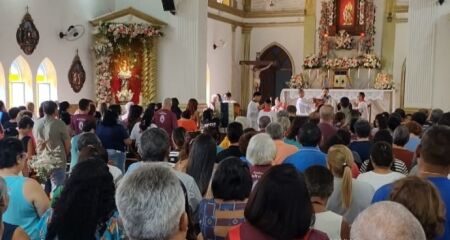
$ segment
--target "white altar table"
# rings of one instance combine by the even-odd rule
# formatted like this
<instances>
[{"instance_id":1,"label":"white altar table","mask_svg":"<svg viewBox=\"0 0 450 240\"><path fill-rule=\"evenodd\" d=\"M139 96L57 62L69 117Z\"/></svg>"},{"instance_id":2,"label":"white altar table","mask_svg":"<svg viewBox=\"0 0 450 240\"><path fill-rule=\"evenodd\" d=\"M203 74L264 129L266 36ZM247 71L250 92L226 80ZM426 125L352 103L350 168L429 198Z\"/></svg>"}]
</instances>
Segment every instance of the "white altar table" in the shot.
<instances>
[{"instance_id":1,"label":"white altar table","mask_svg":"<svg viewBox=\"0 0 450 240\"><path fill-rule=\"evenodd\" d=\"M340 99L343 97L348 97L352 102L356 101L358 96L359 92L364 92L366 97L366 101L372 105L372 119L374 119L375 115L382 112L393 112L395 108L394 104L395 94L395 90L388 90L366 89L330 89L330 95L335 103L339 103ZM298 98L298 89L283 89L280 96L280 100L290 105L295 105ZM305 98L310 99L319 97L322 93L322 89L305 89Z\"/></svg>"}]
</instances>

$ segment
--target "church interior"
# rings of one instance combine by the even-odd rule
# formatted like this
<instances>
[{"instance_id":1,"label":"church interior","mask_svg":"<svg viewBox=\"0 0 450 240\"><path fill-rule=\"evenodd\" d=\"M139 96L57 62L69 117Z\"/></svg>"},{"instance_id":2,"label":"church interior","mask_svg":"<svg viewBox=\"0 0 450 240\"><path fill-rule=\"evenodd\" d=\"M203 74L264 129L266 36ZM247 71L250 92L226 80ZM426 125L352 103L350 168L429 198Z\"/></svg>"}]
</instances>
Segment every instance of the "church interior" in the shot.
<instances>
[{"instance_id":1,"label":"church interior","mask_svg":"<svg viewBox=\"0 0 450 240\"><path fill-rule=\"evenodd\" d=\"M450 0L13 0L0 0L0 203L0 235L4 239L312 239L450 239L450 194L450 58ZM417 198L415 205L401 200ZM83 217L92 221L82 227ZM105 159L102 165L90 159ZM145 162L166 162L157 166Z\"/></svg>"}]
</instances>

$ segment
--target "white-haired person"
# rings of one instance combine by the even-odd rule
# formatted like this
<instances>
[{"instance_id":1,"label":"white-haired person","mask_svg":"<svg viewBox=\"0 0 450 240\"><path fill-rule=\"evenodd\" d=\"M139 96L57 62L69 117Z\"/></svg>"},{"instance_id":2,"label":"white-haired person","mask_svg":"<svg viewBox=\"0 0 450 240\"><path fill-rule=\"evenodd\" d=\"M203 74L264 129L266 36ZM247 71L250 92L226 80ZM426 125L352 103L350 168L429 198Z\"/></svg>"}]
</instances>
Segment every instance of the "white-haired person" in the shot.
<instances>
[{"instance_id":1,"label":"white-haired person","mask_svg":"<svg viewBox=\"0 0 450 240\"><path fill-rule=\"evenodd\" d=\"M277 151L275 143L269 135L265 133L261 133L256 135L251 138L247 148L246 155L246 159L252 163L250 167L250 172L252 176L253 183L256 183L262 176L272 165L272 161L275 159Z\"/></svg>"},{"instance_id":2,"label":"white-haired person","mask_svg":"<svg viewBox=\"0 0 450 240\"><path fill-rule=\"evenodd\" d=\"M169 167L162 164L143 164L140 168L128 175L123 179L116 192L116 203L123 222L126 234L131 239L162 239L185 240L188 228L188 218L186 212L186 198L179 180L174 171Z\"/></svg>"},{"instance_id":3,"label":"white-haired person","mask_svg":"<svg viewBox=\"0 0 450 240\"><path fill-rule=\"evenodd\" d=\"M14 225L1 221L0 222L0 233L0 238L3 240L28 240L29 238L27 234L25 233L23 229L16 225ZM2 217L3 213L7 210L9 202L9 199L7 185L5 181L1 176L0 179L0 219L2 219Z\"/></svg>"},{"instance_id":4,"label":"white-haired person","mask_svg":"<svg viewBox=\"0 0 450 240\"><path fill-rule=\"evenodd\" d=\"M402 205L396 202L384 201L375 204L369 207L361 213L352 225L350 239L367 240L425 240L426 238L424 231L420 223L410 211Z\"/></svg>"},{"instance_id":5,"label":"white-haired person","mask_svg":"<svg viewBox=\"0 0 450 240\"><path fill-rule=\"evenodd\" d=\"M277 165L282 164L285 159L299 151L298 150L298 148L292 145L288 144L283 141L284 137L284 133L281 124L280 124L276 122L271 122L266 128L266 133L269 134L275 143L276 147L276 156L274 160L272 162L273 165Z\"/></svg>"}]
</instances>

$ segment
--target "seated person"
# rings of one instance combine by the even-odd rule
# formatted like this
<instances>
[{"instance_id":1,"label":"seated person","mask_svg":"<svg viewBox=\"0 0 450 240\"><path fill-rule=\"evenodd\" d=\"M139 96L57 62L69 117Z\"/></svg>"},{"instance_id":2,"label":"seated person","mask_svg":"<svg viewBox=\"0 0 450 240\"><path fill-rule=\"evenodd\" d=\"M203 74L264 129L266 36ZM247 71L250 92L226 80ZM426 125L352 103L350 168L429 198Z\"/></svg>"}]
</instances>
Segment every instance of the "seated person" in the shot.
<instances>
[{"instance_id":1,"label":"seated person","mask_svg":"<svg viewBox=\"0 0 450 240\"><path fill-rule=\"evenodd\" d=\"M273 159L272 163L273 165L277 165L282 164L285 159L299 151L298 150L298 148L292 145L288 144L283 141L284 135L282 127L279 123L275 122L269 124L266 128L266 133L269 134L275 143L276 147L276 155L275 159Z\"/></svg>"},{"instance_id":2,"label":"seated person","mask_svg":"<svg viewBox=\"0 0 450 240\"><path fill-rule=\"evenodd\" d=\"M196 121L191 119L191 116L190 111L186 110L187 111L183 111L181 115L181 119L178 120L178 127L183 127L188 132L194 132L198 130Z\"/></svg>"},{"instance_id":3,"label":"seated person","mask_svg":"<svg viewBox=\"0 0 450 240\"><path fill-rule=\"evenodd\" d=\"M23 229L16 225L13 225L6 222L0 222L0 232L2 232L2 235L0 237L3 240L28 240L29 238L28 236ZM7 210L9 202L9 198L8 194L7 187L5 180L1 177L0 178L0 220L3 215L6 210Z\"/></svg>"},{"instance_id":4,"label":"seated person","mask_svg":"<svg viewBox=\"0 0 450 240\"><path fill-rule=\"evenodd\" d=\"M412 166L412 162L414 157L414 152L412 152L406 149L405 146L408 142L410 137L410 135L409 131L407 127L403 125L401 125L396 128L393 135L393 142L394 144L393 149L394 157L404 162L408 169L409 170L411 170Z\"/></svg>"},{"instance_id":5,"label":"seated person","mask_svg":"<svg viewBox=\"0 0 450 240\"><path fill-rule=\"evenodd\" d=\"M350 145L350 149L358 153L362 161L368 160L370 157L370 151L373 144L372 143L369 138L371 132L371 128L370 124L367 120L361 119L357 121L356 121L354 125L354 129L357 137L357 140L353 141Z\"/></svg>"},{"instance_id":6,"label":"seated person","mask_svg":"<svg viewBox=\"0 0 450 240\"><path fill-rule=\"evenodd\" d=\"M226 149L222 151L218 154L216 159L216 163L218 163L228 157L240 157L243 155L240 151L239 146L239 140L240 138L243 134L243 129L242 124L241 124L237 122L233 122L228 125L227 130L227 138L230 142L230 146Z\"/></svg>"},{"instance_id":7,"label":"seated person","mask_svg":"<svg viewBox=\"0 0 450 240\"><path fill-rule=\"evenodd\" d=\"M276 146L274 142L268 134L261 133L252 137L249 142L246 155L247 159L251 163L250 170L251 176L252 174L253 183L256 183L262 176L272 165L272 161L275 159L277 150L276 151Z\"/></svg>"},{"instance_id":8,"label":"seated person","mask_svg":"<svg viewBox=\"0 0 450 240\"><path fill-rule=\"evenodd\" d=\"M201 231L204 239L225 239L229 229L233 226L244 222L244 211L247 201L247 200L252 188L252 180L248 166L238 158L231 157L220 162L213 177L212 184L213 199L204 199L200 204L199 211Z\"/></svg>"},{"instance_id":9,"label":"seated person","mask_svg":"<svg viewBox=\"0 0 450 240\"><path fill-rule=\"evenodd\" d=\"M305 170L305 179L314 209L316 220L313 228L326 233L330 239L349 239L350 227L343 217L331 211L326 208L327 202L333 191L333 175L326 167L320 166L313 166Z\"/></svg>"}]
</instances>

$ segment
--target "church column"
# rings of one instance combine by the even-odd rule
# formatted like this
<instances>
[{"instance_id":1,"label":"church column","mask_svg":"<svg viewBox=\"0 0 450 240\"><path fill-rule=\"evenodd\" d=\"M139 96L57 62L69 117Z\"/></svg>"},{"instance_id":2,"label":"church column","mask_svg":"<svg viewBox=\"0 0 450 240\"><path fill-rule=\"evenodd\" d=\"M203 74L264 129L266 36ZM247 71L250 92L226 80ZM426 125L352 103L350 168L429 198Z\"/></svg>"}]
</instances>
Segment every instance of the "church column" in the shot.
<instances>
[{"instance_id":1,"label":"church column","mask_svg":"<svg viewBox=\"0 0 450 240\"><path fill-rule=\"evenodd\" d=\"M305 4L305 10L304 31L304 48L303 53L304 57L314 53L315 51L316 28L316 0L307 0Z\"/></svg>"},{"instance_id":2,"label":"church column","mask_svg":"<svg viewBox=\"0 0 450 240\"><path fill-rule=\"evenodd\" d=\"M251 98L251 85L249 73L250 73L250 66L248 65L242 65L241 68L241 101L243 105L242 108L246 108L246 103L247 105ZM243 28L242 26L242 59L247 60L251 59L250 58L250 49L251 35L252 27L248 27L244 26Z\"/></svg>"},{"instance_id":3,"label":"church column","mask_svg":"<svg viewBox=\"0 0 450 240\"><path fill-rule=\"evenodd\" d=\"M250 12L251 10L251 0L243 0L243 7L245 12Z\"/></svg>"},{"instance_id":4,"label":"church column","mask_svg":"<svg viewBox=\"0 0 450 240\"><path fill-rule=\"evenodd\" d=\"M239 60L241 56L241 52L239 39L239 33L236 32L237 26L238 25L231 25L232 30L231 45L231 62L232 60L231 67L231 88L230 90L233 95L233 98L237 100L239 102L241 99L241 88L240 69ZM242 101L241 104L243 104Z\"/></svg>"},{"instance_id":5,"label":"church column","mask_svg":"<svg viewBox=\"0 0 450 240\"><path fill-rule=\"evenodd\" d=\"M396 25L393 19L395 15L395 0L386 0L384 17L383 20L382 46L382 57L384 69L389 73L393 75L394 56L395 50L394 52L395 44L395 27Z\"/></svg>"},{"instance_id":6,"label":"church column","mask_svg":"<svg viewBox=\"0 0 450 240\"><path fill-rule=\"evenodd\" d=\"M405 90L405 108L430 108L432 104L432 91L434 74L435 42L435 22L437 14L437 5L435 1L413 0L409 0L409 11L408 22L410 31L409 32L409 47L408 56L415 56L413 57L408 57L406 66L407 68Z\"/></svg>"}]
</instances>

